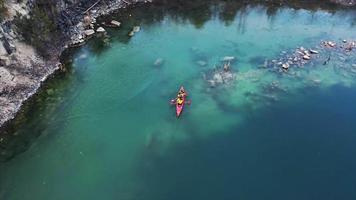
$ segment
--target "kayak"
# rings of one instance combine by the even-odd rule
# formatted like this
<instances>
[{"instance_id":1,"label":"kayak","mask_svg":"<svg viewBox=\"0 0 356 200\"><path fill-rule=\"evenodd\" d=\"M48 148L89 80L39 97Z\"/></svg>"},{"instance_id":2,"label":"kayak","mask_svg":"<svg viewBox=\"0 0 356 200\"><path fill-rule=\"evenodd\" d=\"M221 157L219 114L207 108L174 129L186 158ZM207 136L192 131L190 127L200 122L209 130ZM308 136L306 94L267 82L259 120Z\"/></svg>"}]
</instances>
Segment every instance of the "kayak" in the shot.
<instances>
[{"instance_id":1,"label":"kayak","mask_svg":"<svg viewBox=\"0 0 356 200\"><path fill-rule=\"evenodd\" d=\"M183 96L183 100L181 104L178 104L176 101L176 115L178 118L181 114L184 108L184 106L186 102L185 103L186 97L187 96ZM185 93L184 87L183 89L183 85L179 90L180 91L184 91Z\"/></svg>"},{"instance_id":2,"label":"kayak","mask_svg":"<svg viewBox=\"0 0 356 200\"><path fill-rule=\"evenodd\" d=\"M183 103L181 104L176 103L176 115L178 118L181 114L183 110L185 102L185 97L183 97Z\"/></svg>"}]
</instances>

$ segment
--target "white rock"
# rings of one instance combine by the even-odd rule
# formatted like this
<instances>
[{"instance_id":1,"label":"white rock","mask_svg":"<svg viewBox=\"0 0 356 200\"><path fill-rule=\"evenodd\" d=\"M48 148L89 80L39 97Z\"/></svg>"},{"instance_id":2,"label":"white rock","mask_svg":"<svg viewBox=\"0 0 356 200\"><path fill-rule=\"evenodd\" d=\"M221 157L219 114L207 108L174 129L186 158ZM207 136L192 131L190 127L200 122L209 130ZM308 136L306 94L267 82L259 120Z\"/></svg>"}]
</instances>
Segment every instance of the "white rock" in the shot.
<instances>
[{"instance_id":1,"label":"white rock","mask_svg":"<svg viewBox=\"0 0 356 200\"><path fill-rule=\"evenodd\" d=\"M282 65L283 70L284 69L288 69L289 67L289 63L285 63L283 64Z\"/></svg>"},{"instance_id":2,"label":"white rock","mask_svg":"<svg viewBox=\"0 0 356 200\"><path fill-rule=\"evenodd\" d=\"M90 36L94 34L96 32L92 29L87 29L89 30L85 30L84 33L86 36Z\"/></svg>"},{"instance_id":3,"label":"white rock","mask_svg":"<svg viewBox=\"0 0 356 200\"><path fill-rule=\"evenodd\" d=\"M197 61L197 64L201 66L206 66L207 64L207 62L200 60L201 61Z\"/></svg>"},{"instance_id":4,"label":"white rock","mask_svg":"<svg viewBox=\"0 0 356 200\"><path fill-rule=\"evenodd\" d=\"M99 33L104 33L105 31L106 30L102 27L100 27L95 31Z\"/></svg>"},{"instance_id":5,"label":"white rock","mask_svg":"<svg viewBox=\"0 0 356 200\"><path fill-rule=\"evenodd\" d=\"M134 31L130 31L128 35L129 36L131 37L134 36L135 32Z\"/></svg>"},{"instance_id":6,"label":"white rock","mask_svg":"<svg viewBox=\"0 0 356 200\"><path fill-rule=\"evenodd\" d=\"M315 50L311 49L308 51L313 54L319 54L319 52Z\"/></svg>"},{"instance_id":7,"label":"white rock","mask_svg":"<svg viewBox=\"0 0 356 200\"><path fill-rule=\"evenodd\" d=\"M136 33L140 31L140 26L134 26L132 31Z\"/></svg>"},{"instance_id":8,"label":"white rock","mask_svg":"<svg viewBox=\"0 0 356 200\"><path fill-rule=\"evenodd\" d=\"M303 58L305 60L310 60L311 59L309 55L304 55Z\"/></svg>"},{"instance_id":9,"label":"white rock","mask_svg":"<svg viewBox=\"0 0 356 200\"><path fill-rule=\"evenodd\" d=\"M121 25L121 23L115 20L113 20L109 23L112 23L110 24L116 27L120 27Z\"/></svg>"},{"instance_id":10,"label":"white rock","mask_svg":"<svg viewBox=\"0 0 356 200\"><path fill-rule=\"evenodd\" d=\"M223 76L222 78L221 74L217 73L215 74L214 74L213 78L216 83L223 83Z\"/></svg>"},{"instance_id":11,"label":"white rock","mask_svg":"<svg viewBox=\"0 0 356 200\"><path fill-rule=\"evenodd\" d=\"M157 58L154 63L155 66L161 66L163 64L164 60L161 58Z\"/></svg>"},{"instance_id":12,"label":"white rock","mask_svg":"<svg viewBox=\"0 0 356 200\"><path fill-rule=\"evenodd\" d=\"M235 58L236 57L230 56L226 56L221 60L224 61L233 61Z\"/></svg>"}]
</instances>

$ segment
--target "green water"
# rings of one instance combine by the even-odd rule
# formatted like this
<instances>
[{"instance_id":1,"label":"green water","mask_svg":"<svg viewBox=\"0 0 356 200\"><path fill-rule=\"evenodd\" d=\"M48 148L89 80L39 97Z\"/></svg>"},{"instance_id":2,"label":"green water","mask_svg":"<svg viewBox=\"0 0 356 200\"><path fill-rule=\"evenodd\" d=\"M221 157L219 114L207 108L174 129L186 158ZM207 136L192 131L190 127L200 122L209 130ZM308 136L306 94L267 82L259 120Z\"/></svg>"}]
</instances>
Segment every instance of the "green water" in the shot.
<instances>
[{"instance_id":1,"label":"green water","mask_svg":"<svg viewBox=\"0 0 356 200\"><path fill-rule=\"evenodd\" d=\"M282 122L285 117L295 122L309 116L316 111L323 117L328 110L315 107L328 108L339 101L331 98L338 90L346 98L355 99L349 92L355 90L355 74L340 73L332 59L328 65L306 66L300 69L291 69L299 73L298 77L277 73L262 67L264 61L278 58L281 51L303 47L314 47L324 39L331 39L341 43L341 39L355 39L354 10L338 11L332 14L324 11L312 11L281 8L272 17L266 14L265 8L259 6L242 10L230 21L221 20L218 7L213 7L205 23L201 24L189 18L168 12L156 18L147 12L144 16L136 16L135 13L144 12L147 8L137 9L121 30L109 30L110 43L103 46L102 38L95 39L75 52L71 71L59 80L64 82L54 87L54 100L43 100L52 103L42 108L35 108L29 121L15 130L20 138L27 134L37 136L30 139L21 139L29 148L9 161L0 164L0 199L12 200L21 199L172 199L286 199L311 199L340 197L340 193L348 194L344 200L355 196L354 173L350 179L335 178L351 187L330 194L319 192L328 187L307 191L310 174L314 174L317 180L322 171L317 169L301 176L298 183L294 182L299 169L293 164L285 166L279 162L283 157L267 153L268 164L258 161L264 156L263 152L294 152L288 148L301 146L308 150L305 133L297 138L298 131L285 132L289 126L275 124L277 119ZM211 88L203 78L203 74L222 64L221 59L226 56L237 57L231 68L236 73L236 81L228 85ZM174 108L169 105L169 100L174 97L180 85L184 85L193 104L186 107L181 118L176 119ZM130 39L126 36L131 25L140 25L142 30ZM312 133L324 124L322 123L308 124L301 132L308 130ZM353 52L343 64L351 69L356 59ZM297 140L290 146L282 146L288 134ZM290 167L279 176L268 176L277 172L268 169ZM282 90L272 91L265 89L276 81ZM348 105L352 116L356 113L355 105L347 101L342 106ZM292 163L308 162L301 157L292 157ZM159 58L165 60L161 66L155 66L154 61ZM354 131L356 127L346 123L345 130ZM297 130L304 125L289 124L291 128ZM288 184L288 180L297 185L285 188L283 183ZM198 66L197 61L207 61L207 66ZM329 146L321 142L320 153ZM314 101L308 103L308 99L320 99L321 105ZM276 177L275 185L265 181ZM356 140L345 132L345 139ZM339 161L330 157L325 163ZM324 135L315 134L322 142ZM303 192L291 189L300 186ZM299 110L301 118L293 117ZM336 149L342 153L349 150ZM305 103L306 107L296 107ZM235 185L237 189L232 189L230 185Z\"/></svg>"}]
</instances>

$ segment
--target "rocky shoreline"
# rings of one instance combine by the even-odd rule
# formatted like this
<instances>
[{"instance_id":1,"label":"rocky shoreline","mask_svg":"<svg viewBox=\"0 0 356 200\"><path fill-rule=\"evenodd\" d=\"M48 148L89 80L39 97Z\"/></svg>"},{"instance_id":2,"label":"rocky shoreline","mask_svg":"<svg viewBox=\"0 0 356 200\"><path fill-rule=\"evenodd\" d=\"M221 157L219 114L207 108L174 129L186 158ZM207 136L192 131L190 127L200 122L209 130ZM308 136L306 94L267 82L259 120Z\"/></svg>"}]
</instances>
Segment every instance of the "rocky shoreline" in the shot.
<instances>
[{"instance_id":1,"label":"rocky shoreline","mask_svg":"<svg viewBox=\"0 0 356 200\"><path fill-rule=\"evenodd\" d=\"M66 27L62 34L66 36L61 42L61 45L51 51L51 58L45 58L37 53L35 48L25 43L21 35L14 30L14 18L19 16L29 18L29 14L34 1L28 0L20 3L13 1L7 2L8 14L7 19L2 22L0 26L0 36L1 40L0 45L0 127L1 127L15 117L23 104L27 100L36 93L44 81L45 81L58 70L66 70L60 61L60 56L65 50L74 46L80 43L84 43L86 39L89 39L91 35L103 31L99 29L93 30L97 17L108 15L113 12L131 5L139 3L146 3L151 1L141 0L134 0L130 1L122 0L111 0L104 3L98 0L84 12L78 12L75 18L78 18L77 23ZM64 9L61 13L67 13L74 8L73 6ZM119 22L114 20L110 23L114 26L120 26ZM91 34L87 34L89 29Z\"/></svg>"}]
</instances>

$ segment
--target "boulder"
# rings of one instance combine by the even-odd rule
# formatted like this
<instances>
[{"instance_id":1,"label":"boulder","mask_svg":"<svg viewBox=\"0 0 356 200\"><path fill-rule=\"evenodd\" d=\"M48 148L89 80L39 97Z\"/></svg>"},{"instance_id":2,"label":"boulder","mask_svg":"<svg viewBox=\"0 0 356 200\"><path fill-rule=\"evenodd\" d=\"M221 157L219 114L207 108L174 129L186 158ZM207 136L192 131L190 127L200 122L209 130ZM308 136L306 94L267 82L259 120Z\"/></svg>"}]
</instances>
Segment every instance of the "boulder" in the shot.
<instances>
[{"instance_id":1,"label":"boulder","mask_svg":"<svg viewBox=\"0 0 356 200\"><path fill-rule=\"evenodd\" d=\"M305 60L310 60L311 59L309 55L304 55L303 58Z\"/></svg>"},{"instance_id":2,"label":"boulder","mask_svg":"<svg viewBox=\"0 0 356 200\"><path fill-rule=\"evenodd\" d=\"M121 25L121 23L115 20L113 20L110 22L112 26L113 25L115 27L120 27Z\"/></svg>"},{"instance_id":3,"label":"boulder","mask_svg":"<svg viewBox=\"0 0 356 200\"><path fill-rule=\"evenodd\" d=\"M319 52L315 50L311 49L308 51L312 54L319 54Z\"/></svg>"},{"instance_id":4,"label":"boulder","mask_svg":"<svg viewBox=\"0 0 356 200\"><path fill-rule=\"evenodd\" d=\"M289 63L284 63L283 65L282 63L282 68L286 70L289 69L289 65L290 67Z\"/></svg>"},{"instance_id":5,"label":"boulder","mask_svg":"<svg viewBox=\"0 0 356 200\"><path fill-rule=\"evenodd\" d=\"M215 73L217 74L214 74L213 78L214 82L219 83L219 84L223 83L223 78L221 74L219 73Z\"/></svg>"},{"instance_id":6,"label":"boulder","mask_svg":"<svg viewBox=\"0 0 356 200\"><path fill-rule=\"evenodd\" d=\"M6 69L2 67L0 67L0 83L10 83L13 79L13 75Z\"/></svg>"},{"instance_id":7,"label":"boulder","mask_svg":"<svg viewBox=\"0 0 356 200\"><path fill-rule=\"evenodd\" d=\"M352 67L355 68L356 68L356 64L352 64Z\"/></svg>"},{"instance_id":8,"label":"boulder","mask_svg":"<svg viewBox=\"0 0 356 200\"><path fill-rule=\"evenodd\" d=\"M346 41L344 38L343 43L347 43L347 39Z\"/></svg>"},{"instance_id":9,"label":"boulder","mask_svg":"<svg viewBox=\"0 0 356 200\"><path fill-rule=\"evenodd\" d=\"M102 27L100 27L95 31L99 33L104 33L105 31L106 30Z\"/></svg>"},{"instance_id":10,"label":"boulder","mask_svg":"<svg viewBox=\"0 0 356 200\"><path fill-rule=\"evenodd\" d=\"M226 62L235 60L235 57L231 56L226 56L221 60Z\"/></svg>"},{"instance_id":11,"label":"boulder","mask_svg":"<svg viewBox=\"0 0 356 200\"><path fill-rule=\"evenodd\" d=\"M84 31L84 33L86 36L90 36L94 34L96 32L92 29L88 29Z\"/></svg>"},{"instance_id":12,"label":"boulder","mask_svg":"<svg viewBox=\"0 0 356 200\"><path fill-rule=\"evenodd\" d=\"M132 31L136 33L140 31L140 26L134 26Z\"/></svg>"},{"instance_id":13,"label":"boulder","mask_svg":"<svg viewBox=\"0 0 356 200\"><path fill-rule=\"evenodd\" d=\"M328 40L327 45L331 47L335 47L336 43L332 42L333 41L329 41Z\"/></svg>"},{"instance_id":14,"label":"boulder","mask_svg":"<svg viewBox=\"0 0 356 200\"><path fill-rule=\"evenodd\" d=\"M0 66L6 66L10 65L10 59L8 57L4 56L0 56Z\"/></svg>"},{"instance_id":15,"label":"boulder","mask_svg":"<svg viewBox=\"0 0 356 200\"><path fill-rule=\"evenodd\" d=\"M130 31L128 35L128 36L133 37L135 33L134 31Z\"/></svg>"},{"instance_id":16,"label":"boulder","mask_svg":"<svg viewBox=\"0 0 356 200\"><path fill-rule=\"evenodd\" d=\"M161 58L157 58L154 63L155 66L161 66L163 64L164 60Z\"/></svg>"},{"instance_id":17,"label":"boulder","mask_svg":"<svg viewBox=\"0 0 356 200\"><path fill-rule=\"evenodd\" d=\"M207 62L200 60L196 62L198 65L203 67L207 65Z\"/></svg>"}]
</instances>

